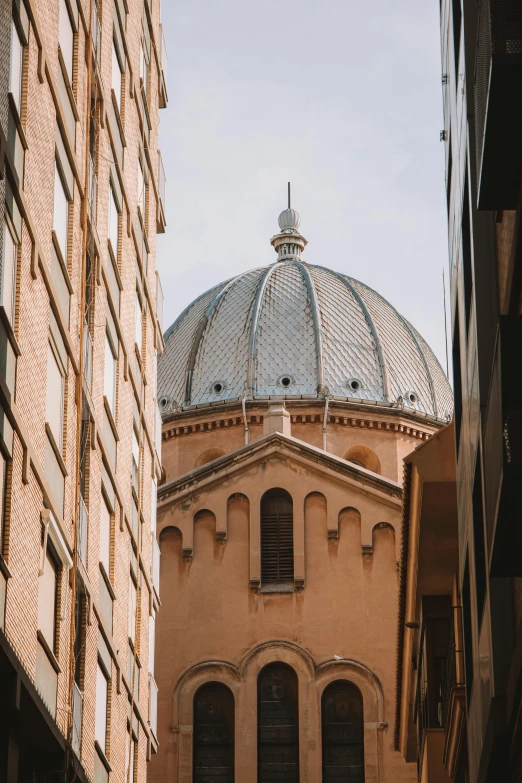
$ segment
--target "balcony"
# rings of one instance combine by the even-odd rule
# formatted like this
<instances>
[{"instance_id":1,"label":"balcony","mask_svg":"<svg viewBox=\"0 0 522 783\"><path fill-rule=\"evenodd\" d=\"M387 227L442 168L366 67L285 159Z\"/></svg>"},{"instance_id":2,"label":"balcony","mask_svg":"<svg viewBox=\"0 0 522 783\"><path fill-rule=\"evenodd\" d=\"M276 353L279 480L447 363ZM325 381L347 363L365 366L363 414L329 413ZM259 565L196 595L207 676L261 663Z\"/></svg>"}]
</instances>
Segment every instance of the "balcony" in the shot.
<instances>
[{"instance_id":1,"label":"balcony","mask_svg":"<svg viewBox=\"0 0 522 783\"><path fill-rule=\"evenodd\" d=\"M160 60L161 68L159 88L159 108L166 108L168 102L167 83L167 65L168 65L165 39L162 24L160 24Z\"/></svg>"},{"instance_id":2,"label":"balcony","mask_svg":"<svg viewBox=\"0 0 522 783\"><path fill-rule=\"evenodd\" d=\"M88 512L82 495L80 493L79 510L79 517L77 533L77 547L79 556L84 566L87 567L87 554L88 532Z\"/></svg>"},{"instance_id":3,"label":"balcony","mask_svg":"<svg viewBox=\"0 0 522 783\"><path fill-rule=\"evenodd\" d=\"M522 560L519 554L522 547L522 501L519 488L522 477L522 388L518 379L520 346L522 342L522 316L501 316L499 326L484 438L484 462L488 467L485 476L486 517L487 523L488 549L491 553L490 560L490 575L496 577L522 577Z\"/></svg>"},{"instance_id":4,"label":"balcony","mask_svg":"<svg viewBox=\"0 0 522 783\"><path fill-rule=\"evenodd\" d=\"M78 758L81 758L82 719L83 715L83 695L75 681L73 685L71 708L72 714L72 723L71 732L72 730L71 743L72 749Z\"/></svg>"},{"instance_id":5,"label":"balcony","mask_svg":"<svg viewBox=\"0 0 522 783\"><path fill-rule=\"evenodd\" d=\"M522 5L516 0L480 0L476 57L475 95L477 178L479 183L478 198L478 208L485 210L514 210L517 206L522 165Z\"/></svg>"},{"instance_id":6,"label":"balcony","mask_svg":"<svg viewBox=\"0 0 522 783\"><path fill-rule=\"evenodd\" d=\"M158 185L159 197L157 207L157 233L165 233L166 223L166 211L165 207L166 203L165 197L166 185L166 180L164 167L162 159L161 153L158 149Z\"/></svg>"}]
</instances>

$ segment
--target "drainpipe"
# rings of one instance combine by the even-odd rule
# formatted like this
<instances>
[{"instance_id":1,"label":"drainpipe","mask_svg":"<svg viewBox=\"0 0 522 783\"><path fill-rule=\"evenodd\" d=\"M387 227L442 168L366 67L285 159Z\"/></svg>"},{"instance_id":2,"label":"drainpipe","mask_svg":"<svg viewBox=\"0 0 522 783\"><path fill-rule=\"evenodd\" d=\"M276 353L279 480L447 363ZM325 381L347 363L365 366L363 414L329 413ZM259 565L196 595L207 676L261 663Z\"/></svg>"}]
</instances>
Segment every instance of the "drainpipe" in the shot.
<instances>
[{"instance_id":1,"label":"drainpipe","mask_svg":"<svg viewBox=\"0 0 522 783\"><path fill-rule=\"evenodd\" d=\"M323 420L323 450L327 452L327 423L328 419L329 399L327 396L325 399L325 408Z\"/></svg>"},{"instance_id":2,"label":"drainpipe","mask_svg":"<svg viewBox=\"0 0 522 783\"><path fill-rule=\"evenodd\" d=\"M246 410L246 402L247 398L245 396L242 400L242 405L244 425L245 435L245 445L249 445L249 430L247 421Z\"/></svg>"}]
</instances>

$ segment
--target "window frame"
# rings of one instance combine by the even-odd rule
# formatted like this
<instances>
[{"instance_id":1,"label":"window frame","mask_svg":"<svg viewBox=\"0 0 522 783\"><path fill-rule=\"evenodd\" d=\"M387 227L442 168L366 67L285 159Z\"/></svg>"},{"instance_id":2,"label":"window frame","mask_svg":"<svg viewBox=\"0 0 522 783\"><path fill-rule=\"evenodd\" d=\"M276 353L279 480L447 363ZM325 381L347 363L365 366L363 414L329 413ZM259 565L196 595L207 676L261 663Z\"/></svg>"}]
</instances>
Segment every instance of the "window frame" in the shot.
<instances>
[{"instance_id":1,"label":"window frame","mask_svg":"<svg viewBox=\"0 0 522 783\"><path fill-rule=\"evenodd\" d=\"M59 15L58 46L63 66L71 87L73 86L74 72L75 27L67 0L60 0ZM70 31L70 40L69 37L69 29ZM66 20L64 19L65 14Z\"/></svg>"},{"instance_id":2,"label":"window frame","mask_svg":"<svg viewBox=\"0 0 522 783\"><path fill-rule=\"evenodd\" d=\"M116 421L117 395L117 382L118 360L117 351L114 346L108 328L105 332L104 361L104 396L106 400L114 422ZM108 364L112 359L112 367ZM111 392L111 397L108 396L107 392Z\"/></svg>"},{"instance_id":3,"label":"window frame","mask_svg":"<svg viewBox=\"0 0 522 783\"><path fill-rule=\"evenodd\" d=\"M60 455L63 453L64 441L65 411L65 386L66 372L51 334L48 335L48 353L46 390L46 424L53 438ZM60 430L59 437L57 438L51 421L49 421L49 407L50 397L52 401L56 399L56 394L50 395L49 361L52 355L60 377Z\"/></svg>"},{"instance_id":4,"label":"window frame","mask_svg":"<svg viewBox=\"0 0 522 783\"><path fill-rule=\"evenodd\" d=\"M121 62L119 50L116 40L115 34L113 32L112 43L112 57L111 80L111 88L116 100L116 105L121 116L122 111L123 77L124 69ZM116 65L119 76L117 82L115 79L116 66Z\"/></svg>"},{"instance_id":5,"label":"window frame","mask_svg":"<svg viewBox=\"0 0 522 783\"><path fill-rule=\"evenodd\" d=\"M10 53L9 72L9 92L12 96L14 104L18 114L18 118L21 119L21 113L23 90L23 68L24 50L26 43L20 34L18 24L13 16L11 24L11 39L10 43L11 47ZM14 85L13 76L13 66L15 62L15 54L17 54L18 64L16 86L16 91L13 90ZM14 46L16 42L19 46Z\"/></svg>"},{"instance_id":6,"label":"window frame","mask_svg":"<svg viewBox=\"0 0 522 783\"><path fill-rule=\"evenodd\" d=\"M19 241L10 219L6 210L4 217L4 230L2 254L2 263L0 287L0 295L1 303L12 327L14 326L17 300L17 282ZM12 258L9 263L10 271L9 275L10 285L9 287L10 291L8 307L6 306L5 297L5 293L6 269L6 263L8 248L11 245Z\"/></svg>"},{"instance_id":7,"label":"window frame","mask_svg":"<svg viewBox=\"0 0 522 783\"><path fill-rule=\"evenodd\" d=\"M55 552L49 537L45 540L46 533L42 531L43 539L41 545L43 558L42 563L43 566L39 574L38 595L38 634L48 649L53 655L57 655L58 607L58 602L60 583L60 571L61 565L60 560ZM41 612L48 608L50 602L47 599L43 608L41 603L42 595L42 579L48 575L48 570L50 564L52 568L54 576L54 593L52 603L52 638L48 639L46 629L41 627Z\"/></svg>"},{"instance_id":8,"label":"window frame","mask_svg":"<svg viewBox=\"0 0 522 783\"><path fill-rule=\"evenodd\" d=\"M110 181L109 190L108 226L108 242L117 266L118 262L120 241L120 219L121 211L115 193L115 189L112 181ZM113 238L114 228L115 232L114 243Z\"/></svg>"},{"instance_id":9,"label":"window frame","mask_svg":"<svg viewBox=\"0 0 522 783\"><path fill-rule=\"evenodd\" d=\"M109 725L108 718L109 693L111 677L105 668L101 660L100 656L98 656L96 678L96 682L95 719L95 742L104 755L106 754L108 729ZM104 691L105 699L99 702L100 691L99 686L103 679L104 683ZM104 719L102 716L102 706L104 703ZM102 725L105 730L101 734ZM98 722L103 720L103 724Z\"/></svg>"},{"instance_id":10,"label":"window frame","mask_svg":"<svg viewBox=\"0 0 522 783\"><path fill-rule=\"evenodd\" d=\"M61 172L57 158L55 158L55 178L54 183L53 214L52 229L56 238L56 242L64 265L67 269L67 264L69 245L69 211L71 200L70 195ZM60 196L60 202L62 194L65 202L65 215L61 214L61 218L60 223L57 223L57 192ZM62 191L56 191L59 185ZM63 208L63 203L59 203L59 207ZM62 238L64 245L62 247Z\"/></svg>"}]
</instances>

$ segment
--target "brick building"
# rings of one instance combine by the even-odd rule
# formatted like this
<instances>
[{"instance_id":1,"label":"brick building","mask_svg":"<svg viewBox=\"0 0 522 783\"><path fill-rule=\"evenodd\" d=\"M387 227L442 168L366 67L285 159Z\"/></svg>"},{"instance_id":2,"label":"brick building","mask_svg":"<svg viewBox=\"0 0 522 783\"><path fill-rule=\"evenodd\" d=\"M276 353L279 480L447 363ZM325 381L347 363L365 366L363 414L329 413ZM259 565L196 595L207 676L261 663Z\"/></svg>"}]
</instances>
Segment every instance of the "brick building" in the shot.
<instances>
[{"instance_id":1,"label":"brick building","mask_svg":"<svg viewBox=\"0 0 522 783\"><path fill-rule=\"evenodd\" d=\"M92 780L145 781L147 761L157 748L153 640L158 598L158 550L155 539L156 489L161 467L155 384L157 354L162 352L161 291L155 267L155 234L165 230L164 177L157 145L158 109L166 105L165 54L157 0L15 0L1 4L0 83L0 189L2 216L0 338L0 465L1 469L0 648L0 779L11 781Z\"/></svg>"}]
</instances>

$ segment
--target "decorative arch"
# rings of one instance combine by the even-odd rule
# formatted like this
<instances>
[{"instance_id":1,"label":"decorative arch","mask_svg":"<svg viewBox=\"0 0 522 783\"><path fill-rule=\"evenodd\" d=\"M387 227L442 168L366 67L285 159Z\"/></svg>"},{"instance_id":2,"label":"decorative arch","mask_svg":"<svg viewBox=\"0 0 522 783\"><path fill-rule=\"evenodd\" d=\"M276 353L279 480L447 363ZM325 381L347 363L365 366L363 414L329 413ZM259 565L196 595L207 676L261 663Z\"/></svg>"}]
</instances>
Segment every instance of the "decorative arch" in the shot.
<instances>
[{"instance_id":1,"label":"decorative arch","mask_svg":"<svg viewBox=\"0 0 522 783\"><path fill-rule=\"evenodd\" d=\"M354 659L343 659L339 661L335 660L326 661L317 667L315 679L318 693L320 699L325 688L332 682L339 679L344 679L355 684L362 694L364 706L364 718L365 724L370 723L376 728L386 728L384 693L380 680L370 668Z\"/></svg>"},{"instance_id":2,"label":"decorative arch","mask_svg":"<svg viewBox=\"0 0 522 783\"><path fill-rule=\"evenodd\" d=\"M343 459L363 467L377 474L381 474L381 462L375 451L367 446L360 444L362 445L354 445L348 448L344 454Z\"/></svg>"},{"instance_id":3,"label":"decorative arch","mask_svg":"<svg viewBox=\"0 0 522 783\"><path fill-rule=\"evenodd\" d=\"M158 541L159 540L160 551L163 553L163 546L166 544L173 544L179 540L180 546L180 555L181 555L183 543L183 535L181 530L177 526L169 525L160 530Z\"/></svg>"},{"instance_id":4,"label":"decorative arch","mask_svg":"<svg viewBox=\"0 0 522 783\"><path fill-rule=\"evenodd\" d=\"M228 687L233 694L237 703L240 689L241 679L238 669L231 662L215 660L196 664L185 671L178 681L174 689L172 706L173 728L178 730L180 725L193 726L193 707L194 695L200 687L209 682L219 682Z\"/></svg>"},{"instance_id":5,"label":"decorative arch","mask_svg":"<svg viewBox=\"0 0 522 783\"><path fill-rule=\"evenodd\" d=\"M198 468L225 455L225 450L218 448L210 448L200 454L196 459L194 463L194 469Z\"/></svg>"}]
</instances>

